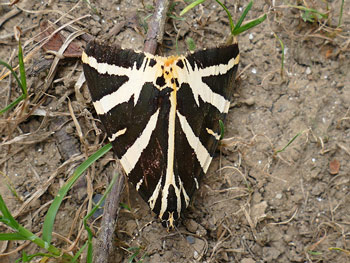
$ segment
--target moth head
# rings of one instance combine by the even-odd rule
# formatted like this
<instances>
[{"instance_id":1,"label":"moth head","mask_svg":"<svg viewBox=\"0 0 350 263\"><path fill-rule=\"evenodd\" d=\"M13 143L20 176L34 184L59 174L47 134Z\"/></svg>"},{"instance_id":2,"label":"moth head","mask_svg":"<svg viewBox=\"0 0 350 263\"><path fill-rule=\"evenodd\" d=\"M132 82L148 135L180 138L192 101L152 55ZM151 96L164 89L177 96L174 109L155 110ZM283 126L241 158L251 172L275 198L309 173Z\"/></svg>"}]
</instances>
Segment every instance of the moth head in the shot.
<instances>
[{"instance_id":1,"label":"moth head","mask_svg":"<svg viewBox=\"0 0 350 263\"><path fill-rule=\"evenodd\" d=\"M173 231L178 225L179 216L177 212L176 211L172 212L168 212L170 211L166 212L165 212L163 216L161 218L163 227L166 227L168 232Z\"/></svg>"}]
</instances>

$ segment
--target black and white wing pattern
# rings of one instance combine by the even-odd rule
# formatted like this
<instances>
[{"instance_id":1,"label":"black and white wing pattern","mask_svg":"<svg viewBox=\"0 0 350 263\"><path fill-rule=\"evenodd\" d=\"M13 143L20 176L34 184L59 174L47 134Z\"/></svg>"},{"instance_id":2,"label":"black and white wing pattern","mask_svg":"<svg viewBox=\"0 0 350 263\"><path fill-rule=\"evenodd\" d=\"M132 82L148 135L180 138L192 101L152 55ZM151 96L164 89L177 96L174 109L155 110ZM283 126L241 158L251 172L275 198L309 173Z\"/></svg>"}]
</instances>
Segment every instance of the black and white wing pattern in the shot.
<instances>
[{"instance_id":1,"label":"black and white wing pattern","mask_svg":"<svg viewBox=\"0 0 350 263\"><path fill-rule=\"evenodd\" d=\"M163 225L171 229L176 225L181 213L189 204L191 196L198 187L201 178L208 168L220 137L219 120L224 120L229 108L233 84L239 61L239 52L237 43L225 47L202 50L183 56L162 57L118 47L111 47L94 41L89 43L82 55L83 66L85 75L95 109L105 128L114 150L131 182L142 197L162 221Z\"/></svg>"}]
</instances>

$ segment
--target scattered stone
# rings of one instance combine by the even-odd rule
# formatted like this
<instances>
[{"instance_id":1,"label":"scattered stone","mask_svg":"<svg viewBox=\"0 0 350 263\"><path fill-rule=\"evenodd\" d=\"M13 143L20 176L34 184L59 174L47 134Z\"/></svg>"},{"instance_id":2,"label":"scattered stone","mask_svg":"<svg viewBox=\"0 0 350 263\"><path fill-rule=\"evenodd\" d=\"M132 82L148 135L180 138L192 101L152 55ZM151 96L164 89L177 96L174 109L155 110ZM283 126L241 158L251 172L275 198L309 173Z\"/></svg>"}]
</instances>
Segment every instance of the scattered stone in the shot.
<instances>
[{"instance_id":1,"label":"scattered stone","mask_svg":"<svg viewBox=\"0 0 350 263\"><path fill-rule=\"evenodd\" d=\"M105 199L101 204L100 206L95 212L92 216L93 219L95 219L102 215L103 213L103 209L105 201ZM103 196L104 195L99 194L95 194L93 197L93 202L94 206L98 203Z\"/></svg>"},{"instance_id":2,"label":"scattered stone","mask_svg":"<svg viewBox=\"0 0 350 263\"><path fill-rule=\"evenodd\" d=\"M250 97L246 99L241 101L242 104L246 104L247 106L251 106L255 104L255 99L252 97Z\"/></svg>"},{"instance_id":3,"label":"scattered stone","mask_svg":"<svg viewBox=\"0 0 350 263\"><path fill-rule=\"evenodd\" d=\"M277 193L279 194L276 194L276 199L280 199L278 200L282 199L283 195L281 193Z\"/></svg>"},{"instance_id":4,"label":"scattered stone","mask_svg":"<svg viewBox=\"0 0 350 263\"><path fill-rule=\"evenodd\" d=\"M281 253L281 252L274 247L264 247L263 250L263 257L266 262L273 262L278 258Z\"/></svg>"},{"instance_id":5,"label":"scattered stone","mask_svg":"<svg viewBox=\"0 0 350 263\"><path fill-rule=\"evenodd\" d=\"M241 260L241 263L255 263L256 261L251 258L245 258Z\"/></svg>"},{"instance_id":6,"label":"scattered stone","mask_svg":"<svg viewBox=\"0 0 350 263\"><path fill-rule=\"evenodd\" d=\"M323 193L325 192L326 185L323 183L319 183L321 182L317 183L313 188L312 187L311 194L315 196L319 196Z\"/></svg>"},{"instance_id":7,"label":"scattered stone","mask_svg":"<svg viewBox=\"0 0 350 263\"><path fill-rule=\"evenodd\" d=\"M205 246L205 242L201 239L195 238L195 243L193 244L194 252L195 250L194 255L194 259L198 259L204 250Z\"/></svg>"},{"instance_id":8,"label":"scattered stone","mask_svg":"<svg viewBox=\"0 0 350 263\"><path fill-rule=\"evenodd\" d=\"M194 233L197 231L198 227L198 223L196 222L192 219L186 219L184 222L184 224L186 228L189 232Z\"/></svg>"},{"instance_id":9,"label":"scattered stone","mask_svg":"<svg viewBox=\"0 0 350 263\"><path fill-rule=\"evenodd\" d=\"M162 259L160 255L159 254L155 254L153 255L149 258L149 262L151 263L162 262Z\"/></svg>"},{"instance_id":10,"label":"scattered stone","mask_svg":"<svg viewBox=\"0 0 350 263\"><path fill-rule=\"evenodd\" d=\"M311 70L310 67L307 67L305 72L307 75L311 74Z\"/></svg>"},{"instance_id":11,"label":"scattered stone","mask_svg":"<svg viewBox=\"0 0 350 263\"><path fill-rule=\"evenodd\" d=\"M206 236L207 234L207 230L202 226L198 224L198 229L196 230L196 234L201 237Z\"/></svg>"},{"instance_id":12,"label":"scattered stone","mask_svg":"<svg viewBox=\"0 0 350 263\"><path fill-rule=\"evenodd\" d=\"M187 240L189 244L194 244L195 242L195 238L192 236L187 236L186 239Z\"/></svg>"}]
</instances>

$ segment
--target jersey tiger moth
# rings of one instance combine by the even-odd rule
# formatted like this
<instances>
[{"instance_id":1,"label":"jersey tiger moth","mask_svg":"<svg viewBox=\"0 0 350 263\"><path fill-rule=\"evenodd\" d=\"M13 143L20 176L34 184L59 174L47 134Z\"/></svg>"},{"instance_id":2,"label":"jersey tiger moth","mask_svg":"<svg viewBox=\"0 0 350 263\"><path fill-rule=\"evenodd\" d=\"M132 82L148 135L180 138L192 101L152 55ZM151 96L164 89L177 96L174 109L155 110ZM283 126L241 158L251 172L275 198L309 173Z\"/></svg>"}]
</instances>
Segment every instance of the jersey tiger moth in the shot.
<instances>
[{"instance_id":1,"label":"jersey tiger moth","mask_svg":"<svg viewBox=\"0 0 350 263\"><path fill-rule=\"evenodd\" d=\"M229 109L234 80L239 61L239 51L237 42L223 47L200 50L187 55L164 57L102 44L93 40L87 46L82 55L84 73L95 109L105 128L114 150L129 180L154 213L158 215L163 225L170 230L175 227L181 214L189 204L190 200L202 177L207 171L220 138L220 129L219 120L224 120Z\"/></svg>"}]
</instances>

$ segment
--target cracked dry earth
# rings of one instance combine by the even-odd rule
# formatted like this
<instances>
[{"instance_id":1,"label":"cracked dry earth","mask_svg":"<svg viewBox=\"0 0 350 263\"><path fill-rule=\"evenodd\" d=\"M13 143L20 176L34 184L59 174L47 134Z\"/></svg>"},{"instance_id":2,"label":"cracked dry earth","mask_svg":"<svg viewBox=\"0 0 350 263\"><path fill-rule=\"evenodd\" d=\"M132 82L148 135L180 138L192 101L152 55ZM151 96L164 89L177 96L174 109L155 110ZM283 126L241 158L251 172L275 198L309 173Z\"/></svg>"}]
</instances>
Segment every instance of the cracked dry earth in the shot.
<instances>
[{"instance_id":1,"label":"cracked dry earth","mask_svg":"<svg viewBox=\"0 0 350 263\"><path fill-rule=\"evenodd\" d=\"M348 3L344 5L341 30L336 29L340 13L341 1L297 1L302 5L326 12L328 4L329 16L328 23L303 21L304 12L287 4L298 4L293 1L268 1L256 0L247 18L253 19L267 12L267 21L239 36L241 59L232 105L226 122L225 137L217 154L193 199L177 232L169 233L157 222L148 225L139 234L138 230L154 218L148 207L131 187L124 192L123 200L132 210L121 209L114 241L115 251L109 262L126 262L135 253L126 251L130 246L140 248L136 258L145 262L238 262L243 263L266 262L350 262L350 111L350 11ZM1 116L0 191L12 213L17 213L17 219L34 233L39 233L50 202L76 166L105 143L104 133L99 133L99 126L85 85L76 86L83 67L78 59L62 59L53 77L53 82L37 100L37 110L25 119L20 119L18 109ZM151 1L121 1L91 1L91 6L97 9L98 15L83 1L23 1L17 4L23 11L0 25L0 58L15 65L17 42L12 36L14 26L21 27L25 55L38 43L39 22L43 20L55 21L60 18L61 25L87 14L92 16L72 23L76 29L82 29L94 36L101 37L114 29L116 33L110 39L128 48L142 49L145 34L144 25L149 19ZM169 19L165 29L164 54L174 54L177 35L180 52L186 52L185 38L191 37L198 48L208 47L222 43L229 32L228 19L217 2L209 0L184 16L185 20ZM113 154L108 152L74 187L60 209L55 223L54 232L74 242L81 227L81 218L85 215L89 197L103 192L109 175L113 174L115 164ZM52 57L40 48L26 64L31 101L44 89ZM0 82L0 108L20 95L15 83L9 84L9 77ZM237 20L248 1L223 1ZM21 246L24 242L1 242L1 253L10 252ZM57 247L66 248L71 244L56 234L53 241ZM0 258L0 262L14 262L20 255L20 251ZM41 188L44 192L23 209L19 210L24 201L36 194ZM284 71L281 77L281 46L277 36L284 44ZM15 8L0 5L0 18ZM185 5L179 0L173 10L173 14L179 14ZM37 247L31 244L24 247L27 253L38 253ZM16 198L6 186L9 181L21 199ZM74 123L68 107L69 100L78 122ZM76 246L81 247L87 237L84 233ZM66 153L58 148L64 144L70 149ZM78 42L85 46L85 41L78 37ZM77 126L82 130L80 140ZM99 224L98 220L94 225L97 231ZM2 225L1 231L7 231Z\"/></svg>"}]
</instances>

